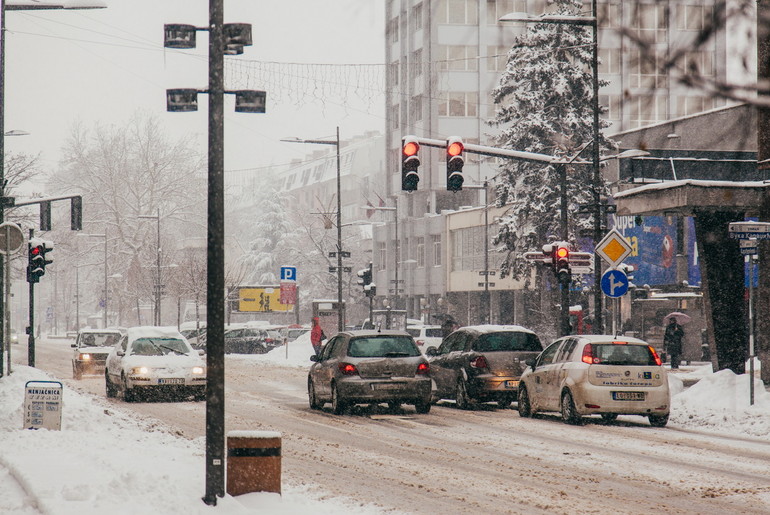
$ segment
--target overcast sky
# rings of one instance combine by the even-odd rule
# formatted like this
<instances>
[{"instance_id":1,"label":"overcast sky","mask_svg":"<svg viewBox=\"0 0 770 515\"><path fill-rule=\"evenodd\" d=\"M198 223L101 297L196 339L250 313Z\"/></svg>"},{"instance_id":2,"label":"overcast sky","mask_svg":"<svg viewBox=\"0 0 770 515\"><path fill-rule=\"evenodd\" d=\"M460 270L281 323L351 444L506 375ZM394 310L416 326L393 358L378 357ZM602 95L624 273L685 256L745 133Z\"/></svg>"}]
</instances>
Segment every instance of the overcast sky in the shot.
<instances>
[{"instance_id":1,"label":"overcast sky","mask_svg":"<svg viewBox=\"0 0 770 515\"><path fill-rule=\"evenodd\" d=\"M87 11L15 11L6 13L6 67L5 130L28 130L29 136L5 138L7 152L42 153L44 167L51 170L58 162L60 150L77 121L92 129L95 123L122 125L136 112L156 114L172 136L197 133L203 146L206 142L207 96L200 95L198 113L166 113L165 88L207 88L208 33L198 32L198 49L183 51L163 49L163 23L184 23L202 27L208 24L208 0L106 0L108 9ZM311 67L304 64L320 63L381 65L384 61L383 0L224 0L225 22L252 23L254 45L246 48L226 88L235 89L263 89L267 91L267 114L234 114L232 94L225 97L225 170L259 167L288 162L320 148L278 142L284 136L316 138L333 135L338 124L342 140L369 130L384 130L384 94L380 88L381 66ZM296 63L258 65L254 62ZM256 75L258 66L265 72ZM340 84L355 84L345 89Z\"/></svg>"}]
</instances>

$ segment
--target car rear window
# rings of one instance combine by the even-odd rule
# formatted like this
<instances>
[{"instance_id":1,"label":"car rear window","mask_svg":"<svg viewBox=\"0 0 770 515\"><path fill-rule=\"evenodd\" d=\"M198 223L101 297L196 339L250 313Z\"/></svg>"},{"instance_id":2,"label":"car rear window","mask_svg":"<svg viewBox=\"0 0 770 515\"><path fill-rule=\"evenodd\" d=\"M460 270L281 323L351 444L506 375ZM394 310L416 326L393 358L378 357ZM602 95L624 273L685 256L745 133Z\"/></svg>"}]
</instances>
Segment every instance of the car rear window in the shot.
<instances>
[{"instance_id":1,"label":"car rear window","mask_svg":"<svg viewBox=\"0 0 770 515\"><path fill-rule=\"evenodd\" d=\"M649 347L644 345L624 344L616 344L608 343L606 344L592 344L591 346L593 357L599 359L599 364L614 365L637 366L652 366L657 364L655 358Z\"/></svg>"},{"instance_id":2,"label":"car rear window","mask_svg":"<svg viewBox=\"0 0 770 515\"><path fill-rule=\"evenodd\" d=\"M511 351L529 351L538 352L542 351L542 346L537 336L532 333L512 331L506 331L502 332L498 332L482 334L474 344L474 350L478 352Z\"/></svg>"},{"instance_id":3,"label":"car rear window","mask_svg":"<svg viewBox=\"0 0 770 515\"><path fill-rule=\"evenodd\" d=\"M390 336L386 337L363 337L351 339L348 350L348 356L353 357L404 357L419 356L420 352L412 339L407 337Z\"/></svg>"},{"instance_id":4,"label":"car rear window","mask_svg":"<svg viewBox=\"0 0 770 515\"><path fill-rule=\"evenodd\" d=\"M426 329L426 337L435 337L439 338L443 337L443 330L440 328L430 328Z\"/></svg>"},{"instance_id":5,"label":"car rear window","mask_svg":"<svg viewBox=\"0 0 770 515\"><path fill-rule=\"evenodd\" d=\"M420 336L420 329L408 328L406 330L408 334L412 335L411 336L416 338Z\"/></svg>"}]
</instances>

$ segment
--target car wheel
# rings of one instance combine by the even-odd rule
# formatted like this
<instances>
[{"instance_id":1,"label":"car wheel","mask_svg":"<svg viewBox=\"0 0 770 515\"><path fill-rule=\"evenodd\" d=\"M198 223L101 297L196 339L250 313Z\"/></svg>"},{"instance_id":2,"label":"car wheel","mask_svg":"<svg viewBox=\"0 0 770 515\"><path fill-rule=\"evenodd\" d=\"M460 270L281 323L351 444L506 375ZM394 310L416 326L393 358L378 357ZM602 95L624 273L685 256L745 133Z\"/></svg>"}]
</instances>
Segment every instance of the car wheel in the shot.
<instances>
[{"instance_id":1,"label":"car wheel","mask_svg":"<svg viewBox=\"0 0 770 515\"><path fill-rule=\"evenodd\" d=\"M333 413L339 415L343 414L347 409L347 403L340 398L337 386L333 384L332 389L332 407Z\"/></svg>"},{"instance_id":2,"label":"car wheel","mask_svg":"<svg viewBox=\"0 0 770 515\"><path fill-rule=\"evenodd\" d=\"M669 414L664 415L649 415L649 421L651 426L656 427L665 427L669 419Z\"/></svg>"},{"instance_id":3,"label":"car wheel","mask_svg":"<svg viewBox=\"0 0 770 515\"><path fill-rule=\"evenodd\" d=\"M396 411L400 409L401 407L401 403L397 401L389 401L388 404L390 410L392 411Z\"/></svg>"},{"instance_id":4,"label":"car wheel","mask_svg":"<svg viewBox=\"0 0 770 515\"><path fill-rule=\"evenodd\" d=\"M614 422L617 418L619 414L613 413L603 413L602 412L601 417L605 423L610 423Z\"/></svg>"},{"instance_id":5,"label":"car wheel","mask_svg":"<svg viewBox=\"0 0 770 515\"><path fill-rule=\"evenodd\" d=\"M78 380L82 379L82 371L79 365L78 364L73 362L73 379Z\"/></svg>"},{"instance_id":6,"label":"car wheel","mask_svg":"<svg viewBox=\"0 0 770 515\"><path fill-rule=\"evenodd\" d=\"M502 409L506 409L510 407L513 401L510 397L506 397L506 398L499 399L497 402L498 408Z\"/></svg>"},{"instance_id":7,"label":"car wheel","mask_svg":"<svg viewBox=\"0 0 770 515\"><path fill-rule=\"evenodd\" d=\"M106 396L109 398L113 398L117 396L117 388L112 382L109 377L109 373L105 370L105 374Z\"/></svg>"},{"instance_id":8,"label":"car wheel","mask_svg":"<svg viewBox=\"0 0 770 515\"><path fill-rule=\"evenodd\" d=\"M200 389L200 391L196 392L194 396L194 400L197 401L205 401L206 399L206 391L205 387Z\"/></svg>"},{"instance_id":9,"label":"car wheel","mask_svg":"<svg viewBox=\"0 0 770 515\"><path fill-rule=\"evenodd\" d=\"M134 402L136 398L136 394L133 390L128 388L127 383L125 376L122 376L122 386L123 398L125 402Z\"/></svg>"},{"instance_id":10,"label":"car wheel","mask_svg":"<svg viewBox=\"0 0 770 515\"><path fill-rule=\"evenodd\" d=\"M561 400L561 413L563 421L569 424L576 425L580 424L582 417L577 412L571 392L567 391L563 392Z\"/></svg>"},{"instance_id":11,"label":"car wheel","mask_svg":"<svg viewBox=\"0 0 770 515\"><path fill-rule=\"evenodd\" d=\"M531 405L526 386L522 385L519 390L518 395L518 411L520 416L525 418L533 416L532 415Z\"/></svg>"},{"instance_id":12,"label":"car wheel","mask_svg":"<svg viewBox=\"0 0 770 515\"><path fill-rule=\"evenodd\" d=\"M463 409L471 409L472 405L472 400L469 395L467 389L467 384L465 380L461 377L458 381L456 389L456 393L455 397L456 403L458 408Z\"/></svg>"},{"instance_id":13,"label":"car wheel","mask_svg":"<svg viewBox=\"0 0 770 515\"><path fill-rule=\"evenodd\" d=\"M318 410L322 408L323 404L317 397L315 389L313 382L309 378L308 383L308 394L309 404L310 408L314 410Z\"/></svg>"},{"instance_id":14,"label":"car wheel","mask_svg":"<svg viewBox=\"0 0 770 515\"><path fill-rule=\"evenodd\" d=\"M415 403L415 409L418 414L426 414L430 412L431 406L431 402L429 401L427 402L419 402Z\"/></svg>"}]
</instances>

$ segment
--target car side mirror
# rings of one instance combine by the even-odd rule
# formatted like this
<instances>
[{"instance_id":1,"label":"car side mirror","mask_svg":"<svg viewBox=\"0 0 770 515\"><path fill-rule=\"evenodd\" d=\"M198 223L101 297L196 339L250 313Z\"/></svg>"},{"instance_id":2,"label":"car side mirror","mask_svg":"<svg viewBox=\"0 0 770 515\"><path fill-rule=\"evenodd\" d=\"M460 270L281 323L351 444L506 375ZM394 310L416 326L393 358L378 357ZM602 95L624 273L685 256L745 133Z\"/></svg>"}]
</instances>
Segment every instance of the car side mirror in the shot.
<instances>
[{"instance_id":1,"label":"car side mirror","mask_svg":"<svg viewBox=\"0 0 770 515\"><path fill-rule=\"evenodd\" d=\"M319 362L320 360L318 355L314 354L309 357L310 361L315 362Z\"/></svg>"},{"instance_id":2,"label":"car side mirror","mask_svg":"<svg viewBox=\"0 0 770 515\"><path fill-rule=\"evenodd\" d=\"M76 343L72 343L71 346L72 348L76 348L77 346L77 344Z\"/></svg>"},{"instance_id":3,"label":"car side mirror","mask_svg":"<svg viewBox=\"0 0 770 515\"><path fill-rule=\"evenodd\" d=\"M202 356L206 354L206 351L203 349L198 349L197 351L199 356Z\"/></svg>"},{"instance_id":4,"label":"car side mirror","mask_svg":"<svg viewBox=\"0 0 770 515\"><path fill-rule=\"evenodd\" d=\"M536 361L535 359L529 359L525 361L526 365L532 368L533 371L535 369Z\"/></svg>"},{"instance_id":5,"label":"car side mirror","mask_svg":"<svg viewBox=\"0 0 770 515\"><path fill-rule=\"evenodd\" d=\"M117 353L117 355L123 357L121 356L125 356L125 351L121 350L118 350Z\"/></svg>"},{"instance_id":6,"label":"car side mirror","mask_svg":"<svg viewBox=\"0 0 770 515\"><path fill-rule=\"evenodd\" d=\"M426 348L425 354L428 356L437 356L438 354L438 349L434 346L432 346L427 349Z\"/></svg>"}]
</instances>

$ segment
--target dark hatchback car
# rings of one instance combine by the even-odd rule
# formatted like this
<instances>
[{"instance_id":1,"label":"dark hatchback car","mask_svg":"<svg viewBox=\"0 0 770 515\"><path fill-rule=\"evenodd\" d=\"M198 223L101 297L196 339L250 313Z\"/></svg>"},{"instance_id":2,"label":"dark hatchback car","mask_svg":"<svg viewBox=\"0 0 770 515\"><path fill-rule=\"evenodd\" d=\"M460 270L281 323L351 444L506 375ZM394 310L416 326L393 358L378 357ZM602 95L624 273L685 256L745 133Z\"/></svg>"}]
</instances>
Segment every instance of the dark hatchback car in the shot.
<instances>
[{"instance_id":1,"label":"dark hatchback car","mask_svg":"<svg viewBox=\"0 0 770 515\"><path fill-rule=\"evenodd\" d=\"M308 379L309 404L312 409L319 409L329 401L335 414L342 414L353 404L369 404L388 403L393 409L402 403L413 404L418 413L428 413L431 406L431 382L429 364L418 348L412 336L405 332L364 330L342 332L331 338L323 348L320 354L311 356L311 360L316 362L310 368Z\"/></svg>"},{"instance_id":2,"label":"dark hatchback car","mask_svg":"<svg viewBox=\"0 0 770 515\"><path fill-rule=\"evenodd\" d=\"M432 400L453 399L461 409L471 408L474 402L497 402L500 407L507 408L517 397L519 379L527 366L525 361L535 358L543 349L540 339L534 332L521 326L509 325L481 325L462 327L446 337L438 348L432 347L426 351L431 367L431 375L437 387Z\"/></svg>"},{"instance_id":3,"label":"dark hatchback car","mask_svg":"<svg viewBox=\"0 0 770 515\"><path fill-rule=\"evenodd\" d=\"M274 341L274 340L265 329L248 327L236 328L226 330L224 336L225 353L256 354L264 354L276 347L279 342Z\"/></svg>"}]
</instances>

